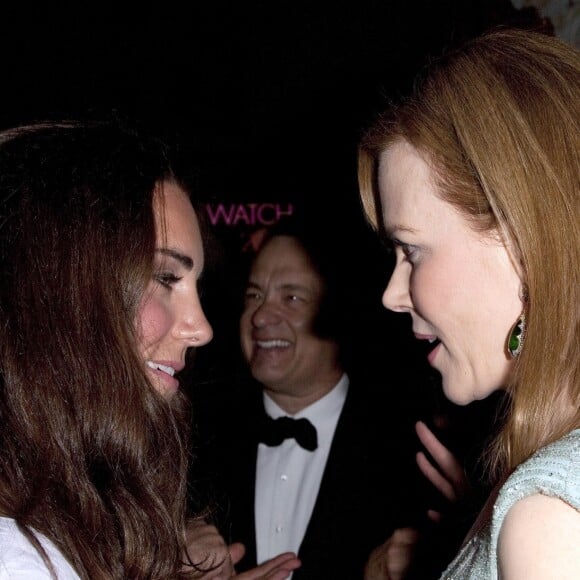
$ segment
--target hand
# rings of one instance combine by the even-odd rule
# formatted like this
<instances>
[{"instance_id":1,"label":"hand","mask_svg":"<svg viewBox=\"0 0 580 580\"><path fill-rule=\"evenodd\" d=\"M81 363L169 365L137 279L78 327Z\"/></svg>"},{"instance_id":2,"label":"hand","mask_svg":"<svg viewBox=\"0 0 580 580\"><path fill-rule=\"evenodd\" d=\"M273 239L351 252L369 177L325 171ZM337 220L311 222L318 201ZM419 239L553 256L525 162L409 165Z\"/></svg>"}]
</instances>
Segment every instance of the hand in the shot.
<instances>
[{"instance_id":1,"label":"hand","mask_svg":"<svg viewBox=\"0 0 580 580\"><path fill-rule=\"evenodd\" d=\"M390 538L381 545L374 549L369 558L365 567L364 580L402 580L411 564L413 557L415 548L419 538L419 532L413 528L400 528L395 531Z\"/></svg>"},{"instance_id":2,"label":"hand","mask_svg":"<svg viewBox=\"0 0 580 580\"><path fill-rule=\"evenodd\" d=\"M295 570L300 567L301 563L295 553L288 552L279 555L250 570L236 575L235 578L238 580L285 580Z\"/></svg>"},{"instance_id":3,"label":"hand","mask_svg":"<svg viewBox=\"0 0 580 580\"><path fill-rule=\"evenodd\" d=\"M227 546L223 538L219 533L216 527L201 520L191 520L187 522L186 535L187 555L184 561L197 565L200 571L207 570L203 575L203 580L228 580L235 575L234 565L243 557L245 550L244 545L237 543Z\"/></svg>"},{"instance_id":4,"label":"hand","mask_svg":"<svg viewBox=\"0 0 580 580\"><path fill-rule=\"evenodd\" d=\"M468 494L470 486L462 466L452 453L441 443L425 423L418 421L416 425L416 431L419 438L439 468L436 468L422 451L417 453L416 460L419 468L423 474L450 502L455 503ZM429 510L428 514L430 518L437 521L441 516L437 511Z\"/></svg>"},{"instance_id":5,"label":"hand","mask_svg":"<svg viewBox=\"0 0 580 580\"><path fill-rule=\"evenodd\" d=\"M234 577L240 580L285 580L291 572L300 566L300 562L294 553L283 553L246 572L236 574L234 566L241 560L245 553L245 547L240 543L233 543L228 547L216 527L202 520L191 520L187 522L186 537L188 555L187 561L198 565L200 571L207 570L201 577L205 580L229 580Z\"/></svg>"}]
</instances>

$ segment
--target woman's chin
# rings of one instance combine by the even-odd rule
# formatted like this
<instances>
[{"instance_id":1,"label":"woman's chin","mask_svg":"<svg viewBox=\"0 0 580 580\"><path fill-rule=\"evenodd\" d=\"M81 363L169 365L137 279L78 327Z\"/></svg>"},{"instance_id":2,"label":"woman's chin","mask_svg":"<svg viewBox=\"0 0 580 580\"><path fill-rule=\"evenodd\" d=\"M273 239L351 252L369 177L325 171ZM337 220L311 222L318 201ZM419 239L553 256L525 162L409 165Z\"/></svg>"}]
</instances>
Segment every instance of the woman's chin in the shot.
<instances>
[{"instance_id":1,"label":"woman's chin","mask_svg":"<svg viewBox=\"0 0 580 580\"><path fill-rule=\"evenodd\" d=\"M456 405L465 406L477 399L473 390L468 388L465 384L459 384L455 381L447 380L443 376L442 385L443 391L447 399Z\"/></svg>"},{"instance_id":2,"label":"woman's chin","mask_svg":"<svg viewBox=\"0 0 580 580\"><path fill-rule=\"evenodd\" d=\"M466 381L447 380L443 376L442 383L443 391L447 399L456 405L465 406L475 401L481 400L485 399L497 391L502 390L502 386L493 386L471 385Z\"/></svg>"}]
</instances>

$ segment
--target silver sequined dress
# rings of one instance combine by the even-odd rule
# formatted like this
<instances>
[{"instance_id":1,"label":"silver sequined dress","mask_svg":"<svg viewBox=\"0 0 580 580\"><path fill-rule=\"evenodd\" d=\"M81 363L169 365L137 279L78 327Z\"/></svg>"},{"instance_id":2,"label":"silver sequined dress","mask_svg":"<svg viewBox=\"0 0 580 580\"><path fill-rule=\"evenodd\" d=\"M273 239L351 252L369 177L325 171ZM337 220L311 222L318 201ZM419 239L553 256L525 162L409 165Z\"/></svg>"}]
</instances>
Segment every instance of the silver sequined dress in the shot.
<instances>
[{"instance_id":1,"label":"silver sequined dress","mask_svg":"<svg viewBox=\"0 0 580 580\"><path fill-rule=\"evenodd\" d=\"M559 498L580 511L580 429L573 431L559 440L541 449L528 460L520 465L506 481L500 490L494 506L492 520L463 547L455 559L442 575L441 580L498 580L497 559L497 548L499 533L505 516L514 503L523 498L538 493Z\"/></svg>"}]
</instances>

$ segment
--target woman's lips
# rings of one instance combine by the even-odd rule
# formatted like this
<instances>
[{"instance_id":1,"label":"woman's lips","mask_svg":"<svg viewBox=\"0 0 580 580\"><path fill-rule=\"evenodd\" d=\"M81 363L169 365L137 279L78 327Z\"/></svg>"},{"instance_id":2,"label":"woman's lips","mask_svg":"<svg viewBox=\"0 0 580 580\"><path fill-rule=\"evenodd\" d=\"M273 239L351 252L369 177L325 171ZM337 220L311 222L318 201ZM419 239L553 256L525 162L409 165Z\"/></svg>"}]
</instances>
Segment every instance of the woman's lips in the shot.
<instances>
[{"instance_id":1,"label":"woman's lips","mask_svg":"<svg viewBox=\"0 0 580 580\"><path fill-rule=\"evenodd\" d=\"M430 365L433 366L433 362L436 356L438 351L441 344L440 340L437 336L433 335L427 335L416 333L414 333L417 340L422 341L428 343L426 346L428 347L427 354L427 359Z\"/></svg>"},{"instance_id":2,"label":"woman's lips","mask_svg":"<svg viewBox=\"0 0 580 580\"><path fill-rule=\"evenodd\" d=\"M166 393L173 394L179 389L180 381L173 375L177 372L184 366L182 364L170 363L165 362L161 363L151 361L147 361L148 370L163 386Z\"/></svg>"},{"instance_id":3,"label":"woman's lips","mask_svg":"<svg viewBox=\"0 0 580 580\"><path fill-rule=\"evenodd\" d=\"M179 389L180 384L178 380L170 375L162 371L154 369L149 369L150 373L157 379L158 388L162 389L161 393L166 397L174 395Z\"/></svg>"},{"instance_id":4,"label":"woman's lips","mask_svg":"<svg viewBox=\"0 0 580 580\"><path fill-rule=\"evenodd\" d=\"M434 362L434 360L436 357L441 345L441 341L437 340L434 348L432 348L428 354L427 359L430 365L433 366Z\"/></svg>"}]
</instances>

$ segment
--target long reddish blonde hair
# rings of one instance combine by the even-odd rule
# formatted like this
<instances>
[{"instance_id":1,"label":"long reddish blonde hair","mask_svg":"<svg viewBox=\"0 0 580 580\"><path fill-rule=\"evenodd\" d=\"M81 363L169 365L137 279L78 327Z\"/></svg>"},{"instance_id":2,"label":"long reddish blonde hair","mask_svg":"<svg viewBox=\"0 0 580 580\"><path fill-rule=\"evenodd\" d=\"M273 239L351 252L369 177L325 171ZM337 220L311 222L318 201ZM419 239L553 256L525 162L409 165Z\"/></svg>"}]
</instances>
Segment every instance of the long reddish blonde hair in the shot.
<instances>
[{"instance_id":1,"label":"long reddish blonde hair","mask_svg":"<svg viewBox=\"0 0 580 580\"><path fill-rule=\"evenodd\" d=\"M406 101L389 109L362 139L359 156L359 181L361 197L367 215L374 224L379 224L377 170L380 154L396 140L405 140L423 154L433 167L440 197L460 210L479 232L497 232L508 243L520 265L528 296L526 305L527 333L524 348L514 365L506 387L511 395L505 423L489 454L495 474L511 470L539 448L580 426L579 328L580 312L580 230L579 226L580 172L580 52L549 36L517 30L497 30L472 41L433 64L416 86L413 95Z\"/></svg>"}]
</instances>

